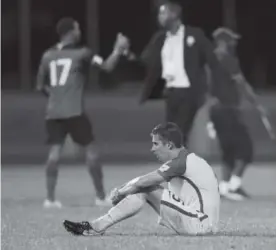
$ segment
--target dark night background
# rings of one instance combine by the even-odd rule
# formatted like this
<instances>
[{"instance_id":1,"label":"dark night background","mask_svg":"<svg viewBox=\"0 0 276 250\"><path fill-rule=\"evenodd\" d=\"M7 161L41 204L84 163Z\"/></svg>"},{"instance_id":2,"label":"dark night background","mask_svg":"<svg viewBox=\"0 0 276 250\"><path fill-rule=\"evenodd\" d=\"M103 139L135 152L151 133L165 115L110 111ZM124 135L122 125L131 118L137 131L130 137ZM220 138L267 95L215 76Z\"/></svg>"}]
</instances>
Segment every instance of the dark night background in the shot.
<instances>
[{"instance_id":1,"label":"dark night background","mask_svg":"<svg viewBox=\"0 0 276 250\"><path fill-rule=\"evenodd\" d=\"M276 51L275 47L276 41L275 28L276 18L275 14L276 4L275 0L252 1L246 0L236 1L236 16L237 30L242 36L238 49L239 55L244 72L251 84L257 88L266 89L276 87L276 76L273 63L276 55ZM110 51L117 32L122 31L131 38L133 50L136 52L140 52L156 28L155 13L151 1L145 0L138 1L120 0L116 1L108 0L98 0L99 32L99 53L106 57ZM57 41L57 37L55 33L55 24L62 16L71 16L75 18L80 22L83 32L83 42L86 42L86 32L90 32L86 28L86 0L74 0L70 1L60 0L51 1L39 0L33 1L31 3L31 59L33 75L35 76L39 61L43 51ZM19 58L18 49L19 45L18 32L18 0L2 0L2 89L19 88L18 77ZM216 0L208 1L204 0L182 0L184 23L202 27L209 37L214 29L222 25L222 0Z\"/></svg>"}]
</instances>

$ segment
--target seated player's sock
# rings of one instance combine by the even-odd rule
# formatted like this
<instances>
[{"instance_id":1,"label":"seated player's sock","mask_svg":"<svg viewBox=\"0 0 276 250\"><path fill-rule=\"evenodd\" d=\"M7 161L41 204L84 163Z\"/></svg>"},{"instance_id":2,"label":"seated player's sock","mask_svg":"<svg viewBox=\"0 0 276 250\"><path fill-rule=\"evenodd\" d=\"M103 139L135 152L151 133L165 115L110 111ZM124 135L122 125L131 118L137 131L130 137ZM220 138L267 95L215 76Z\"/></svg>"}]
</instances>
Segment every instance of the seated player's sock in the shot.
<instances>
[{"instance_id":1,"label":"seated player's sock","mask_svg":"<svg viewBox=\"0 0 276 250\"><path fill-rule=\"evenodd\" d=\"M47 199L50 201L55 201L55 190L57 182L58 174L58 169L55 165L55 167L47 166L46 173L46 179L47 195Z\"/></svg>"},{"instance_id":2,"label":"seated player's sock","mask_svg":"<svg viewBox=\"0 0 276 250\"><path fill-rule=\"evenodd\" d=\"M103 216L91 222L91 225L95 231L100 232L104 231L111 226L123 220L132 216L133 216L139 212L145 203L146 201L143 195L144 194L138 194L130 195L125 198L115 206L109 210L109 212Z\"/></svg>"},{"instance_id":3,"label":"seated player's sock","mask_svg":"<svg viewBox=\"0 0 276 250\"><path fill-rule=\"evenodd\" d=\"M241 187L242 182L241 178L235 175L232 175L229 182L229 189L233 191L234 191Z\"/></svg>"}]
</instances>

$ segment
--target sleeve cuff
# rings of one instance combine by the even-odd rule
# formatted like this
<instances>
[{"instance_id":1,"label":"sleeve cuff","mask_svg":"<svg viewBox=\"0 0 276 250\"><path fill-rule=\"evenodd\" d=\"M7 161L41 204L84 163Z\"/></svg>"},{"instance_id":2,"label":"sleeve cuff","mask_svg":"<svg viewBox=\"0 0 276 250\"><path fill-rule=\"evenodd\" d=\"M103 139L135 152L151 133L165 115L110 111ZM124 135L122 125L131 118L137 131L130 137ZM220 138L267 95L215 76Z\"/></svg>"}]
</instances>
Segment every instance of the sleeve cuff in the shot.
<instances>
[{"instance_id":1,"label":"sleeve cuff","mask_svg":"<svg viewBox=\"0 0 276 250\"><path fill-rule=\"evenodd\" d=\"M165 181L169 182L172 178L166 175L162 172L159 170L157 170L157 173L163 177Z\"/></svg>"},{"instance_id":2,"label":"sleeve cuff","mask_svg":"<svg viewBox=\"0 0 276 250\"><path fill-rule=\"evenodd\" d=\"M103 58L97 55L95 55L94 57L93 55L92 62L93 64L102 65L103 63Z\"/></svg>"}]
</instances>

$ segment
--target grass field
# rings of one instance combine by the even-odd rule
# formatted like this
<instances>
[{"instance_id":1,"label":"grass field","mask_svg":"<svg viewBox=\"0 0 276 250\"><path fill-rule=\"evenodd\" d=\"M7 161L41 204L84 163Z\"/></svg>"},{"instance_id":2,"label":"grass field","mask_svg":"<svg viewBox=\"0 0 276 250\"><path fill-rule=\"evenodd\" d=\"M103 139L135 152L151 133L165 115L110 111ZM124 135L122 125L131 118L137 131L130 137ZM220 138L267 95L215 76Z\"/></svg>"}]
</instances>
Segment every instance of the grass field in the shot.
<instances>
[{"instance_id":1,"label":"grass field","mask_svg":"<svg viewBox=\"0 0 276 250\"><path fill-rule=\"evenodd\" d=\"M2 166L2 223L1 227L2 245L3 250L85 250L119 249L124 250L156 249L160 250L175 249L188 249L221 250L234 249L263 250L276 249L276 167L265 165L255 166L248 170L245 180L245 186L254 196L252 200L236 203L223 200L221 211L221 230L217 235L200 237L176 236L170 231L157 225L157 216L148 206L138 215L111 228L104 236L90 237L75 237L67 233L62 227L63 219L82 220L94 218L106 212L107 208L98 208L93 205L94 191L85 167L61 167L60 177L56 193L65 206L62 210L43 210L42 203L45 195L43 166L24 166ZM151 164L142 166L106 166L105 171L105 181L108 190L131 178L154 169L156 165Z\"/></svg>"}]
</instances>

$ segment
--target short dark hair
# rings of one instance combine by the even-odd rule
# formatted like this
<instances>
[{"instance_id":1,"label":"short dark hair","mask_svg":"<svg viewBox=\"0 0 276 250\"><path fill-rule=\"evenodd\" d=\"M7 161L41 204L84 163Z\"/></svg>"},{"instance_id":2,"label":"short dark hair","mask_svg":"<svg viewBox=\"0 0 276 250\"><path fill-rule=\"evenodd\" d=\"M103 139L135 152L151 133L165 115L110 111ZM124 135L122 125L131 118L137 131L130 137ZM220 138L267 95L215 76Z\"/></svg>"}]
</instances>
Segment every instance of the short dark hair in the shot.
<instances>
[{"instance_id":1,"label":"short dark hair","mask_svg":"<svg viewBox=\"0 0 276 250\"><path fill-rule=\"evenodd\" d=\"M56 31L60 38L61 37L62 37L74 29L74 26L76 22L73 18L69 17L65 17L61 19L60 19L57 24L56 27Z\"/></svg>"},{"instance_id":2,"label":"short dark hair","mask_svg":"<svg viewBox=\"0 0 276 250\"><path fill-rule=\"evenodd\" d=\"M182 8L180 4L176 1L171 1L173 0L169 1L168 1L165 3L164 4L170 11L174 13L179 17L181 17L182 13Z\"/></svg>"},{"instance_id":3,"label":"short dark hair","mask_svg":"<svg viewBox=\"0 0 276 250\"><path fill-rule=\"evenodd\" d=\"M163 123L158 125L152 130L151 134L154 135L158 135L163 142L172 142L176 148L179 148L183 146L183 135L180 129L175 123L171 122L166 122L168 123Z\"/></svg>"}]
</instances>

